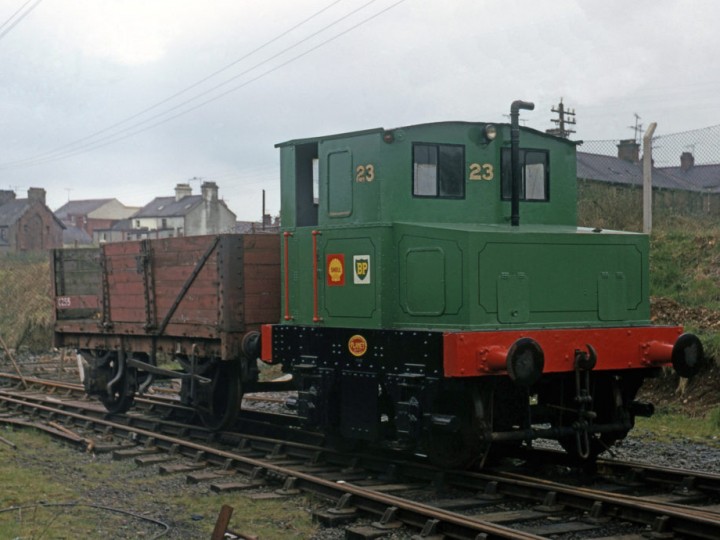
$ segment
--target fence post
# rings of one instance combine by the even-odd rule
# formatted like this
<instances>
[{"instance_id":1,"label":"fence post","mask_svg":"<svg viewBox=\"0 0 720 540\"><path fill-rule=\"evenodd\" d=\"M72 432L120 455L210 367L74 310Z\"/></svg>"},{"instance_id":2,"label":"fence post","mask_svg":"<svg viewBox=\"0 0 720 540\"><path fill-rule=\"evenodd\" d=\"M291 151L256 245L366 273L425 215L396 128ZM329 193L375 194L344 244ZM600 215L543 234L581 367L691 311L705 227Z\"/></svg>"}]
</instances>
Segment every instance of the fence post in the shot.
<instances>
[{"instance_id":1,"label":"fence post","mask_svg":"<svg viewBox=\"0 0 720 540\"><path fill-rule=\"evenodd\" d=\"M650 235L652 228L652 138L657 125L654 121L648 127L643 138L643 232Z\"/></svg>"}]
</instances>

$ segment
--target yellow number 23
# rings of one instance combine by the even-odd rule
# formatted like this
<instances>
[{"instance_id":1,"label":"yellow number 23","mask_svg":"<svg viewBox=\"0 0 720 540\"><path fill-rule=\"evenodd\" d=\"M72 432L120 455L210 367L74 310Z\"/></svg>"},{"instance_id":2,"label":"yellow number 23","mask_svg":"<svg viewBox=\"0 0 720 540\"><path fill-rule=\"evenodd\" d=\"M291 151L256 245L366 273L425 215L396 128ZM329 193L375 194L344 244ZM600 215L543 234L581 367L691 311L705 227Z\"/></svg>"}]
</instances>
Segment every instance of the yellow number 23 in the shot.
<instances>
[{"instance_id":1,"label":"yellow number 23","mask_svg":"<svg viewBox=\"0 0 720 540\"><path fill-rule=\"evenodd\" d=\"M492 164L488 163L470 163L470 169L469 180L482 180L489 181L494 178L494 169Z\"/></svg>"}]
</instances>

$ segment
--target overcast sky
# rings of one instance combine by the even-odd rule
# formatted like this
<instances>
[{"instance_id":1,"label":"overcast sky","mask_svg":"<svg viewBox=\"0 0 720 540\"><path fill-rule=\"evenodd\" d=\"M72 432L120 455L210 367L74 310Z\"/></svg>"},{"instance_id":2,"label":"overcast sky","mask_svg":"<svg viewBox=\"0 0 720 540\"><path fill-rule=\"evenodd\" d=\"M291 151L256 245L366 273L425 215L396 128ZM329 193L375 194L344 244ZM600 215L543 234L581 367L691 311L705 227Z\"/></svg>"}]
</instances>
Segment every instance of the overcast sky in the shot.
<instances>
[{"instance_id":1,"label":"overcast sky","mask_svg":"<svg viewBox=\"0 0 720 540\"><path fill-rule=\"evenodd\" d=\"M69 199L116 198L128 205L142 206L156 196L172 196L175 184L197 178L218 182L220 195L241 220L260 219L262 190L267 190L268 212L279 212L278 159L275 143L298 138L378 127L393 127L431 121L454 120L505 122L513 99L535 101L536 110L521 113L529 126L543 130L553 127L551 109L561 99L578 114L575 138L587 140L631 138L636 112L644 125L657 121L660 135L720 124L720 2L667 0L445 0L0 0L0 189L15 189L24 198L28 187L45 187L48 205L55 210ZM200 180L190 182L197 194Z\"/></svg>"}]
</instances>

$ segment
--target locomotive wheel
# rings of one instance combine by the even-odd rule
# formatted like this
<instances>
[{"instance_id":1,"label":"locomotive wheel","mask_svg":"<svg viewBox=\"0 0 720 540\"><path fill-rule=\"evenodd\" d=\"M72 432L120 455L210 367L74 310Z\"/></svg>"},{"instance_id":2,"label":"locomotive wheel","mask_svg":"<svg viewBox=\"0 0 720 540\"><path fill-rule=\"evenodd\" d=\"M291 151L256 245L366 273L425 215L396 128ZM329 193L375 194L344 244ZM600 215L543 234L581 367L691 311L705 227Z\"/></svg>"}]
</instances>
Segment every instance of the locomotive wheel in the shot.
<instances>
[{"instance_id":1,"label":"locomotive wheel","mask_svg":"<svg viewBox=\"0 0 720 540\"><path fill-rule=\"evenodd\" d=\"M205 426L214 431L226 429L236 422L240 411L243 393L240 377L239 363L235 361L220 361L209 367L202 375L211 379L210 383L197 385L197 399L195 404L198 415Z\"/></svg>"},{"instance_id":2,"label":"locomotive wheel","mask_svg":"<svg viewBox=\"0 0 720 540\"><path fill-rule=\"evenodd\" d=\"M435 402L433 409L434 414L455 416L459 424L455 430L450 431L442 427L431 425L428 429L426 447L428 457L433 464L444 469L464 469L483 459L489 449L489 443L481 442L482 432L481 425L483 421L483 408L476 391L456 391L444 390Z\"/></svg>"},{"instance_id":3,"label":"locomotive wheel","mask_svg":"<svg viewBox=\"0 0 720 540\"><path fill-rule=\"evenodd\" d=\"M105 389L98 394L99 399L106 409L111 414L121 414L127 412L134 403L135 391L135 370L125 369L119 380L114 384L110 393ZM107 376L108 380L112 380L117 376L120 369L120 363L117 352L112 351L107 353L101 358L97 359L96 369L101 370L107 370Z\"/></svg>"}]
</instances>

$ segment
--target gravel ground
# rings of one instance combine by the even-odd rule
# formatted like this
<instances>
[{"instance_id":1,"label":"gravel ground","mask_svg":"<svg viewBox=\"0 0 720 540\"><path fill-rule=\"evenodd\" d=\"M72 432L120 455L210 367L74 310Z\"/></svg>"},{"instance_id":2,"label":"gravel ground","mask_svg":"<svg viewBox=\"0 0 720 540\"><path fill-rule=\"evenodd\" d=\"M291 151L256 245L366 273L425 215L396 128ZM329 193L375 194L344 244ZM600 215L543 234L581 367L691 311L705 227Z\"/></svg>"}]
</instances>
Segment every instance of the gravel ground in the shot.
<instances>
[{"instance_id":1,"label":"gravel ground","mask_svg":"<svg viewBox=\"0 0 720 540\"><path fill-rule=\"evenodd\" d=\"M717 437L709 440L707 444L680 437L668 442L661 442L656 439L655 435L645 430L636 429L632 431L626 439L612 448L612 453L602 454L606 456L624 460L639 461L661 466L680 468L712 473L720 473L720 447Z\"/></svg>"}]
</instances>

